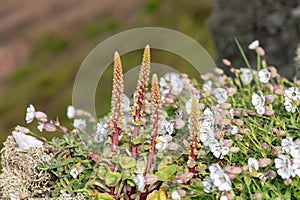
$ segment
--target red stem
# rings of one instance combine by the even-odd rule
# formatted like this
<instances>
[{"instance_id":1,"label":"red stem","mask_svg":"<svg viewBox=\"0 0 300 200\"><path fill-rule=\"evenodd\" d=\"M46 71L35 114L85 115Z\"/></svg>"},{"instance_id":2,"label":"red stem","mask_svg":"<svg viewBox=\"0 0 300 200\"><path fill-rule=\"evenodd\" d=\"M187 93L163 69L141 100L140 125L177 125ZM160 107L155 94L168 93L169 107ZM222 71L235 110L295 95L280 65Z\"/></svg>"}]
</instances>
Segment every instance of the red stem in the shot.
<instances>
[{"instance_id":1,"label":"red stem","mask_svg":"<svg viewBox=\"0 0 300 200\"><path fill-rule=\"evenodd\" d=\"M197 142L197 135L195 134L194 133L193 138L191 148L191 153L190 155L192 159L196 162L197 158L197 155L195 154L195 150L196 152L198 147ZM188 170L190 171L190 172L194 174L196 173L196 165L194 166ZM195 133L197 132L193 132Z\"/></svg>"},{"instance_id":2,"label":"red stem","mask_svg":"<svg viewBox=\"0 0 300 200\"><path fill-rule=\"evenodd\" d=\"M151 143L151 148L149 152L147 165L146 170L146 172L149 172L152 166L152 164L154 156L155 147L156 143L156 139L158 134L158 121L159 117L158 108L156 108L154 116L155 116L154 126L153 129L154 127L154 132L152 136Z\"/></svg>"}]
</instances>

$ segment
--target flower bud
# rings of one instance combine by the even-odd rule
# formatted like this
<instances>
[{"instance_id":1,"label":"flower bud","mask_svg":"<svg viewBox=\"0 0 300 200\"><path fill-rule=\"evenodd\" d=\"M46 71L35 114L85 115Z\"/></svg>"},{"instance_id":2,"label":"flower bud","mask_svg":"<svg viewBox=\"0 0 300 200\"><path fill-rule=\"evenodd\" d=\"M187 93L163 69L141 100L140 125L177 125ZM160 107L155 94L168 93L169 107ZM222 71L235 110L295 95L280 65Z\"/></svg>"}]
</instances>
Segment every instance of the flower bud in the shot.
<instances>
[{"instance_id":1,"label":"flower bud","mask_svg":"<svg viewBox=\"0 0 300 200\"><path fill-rule=\"evenodd\" d=\"M222 59L223 64L229 67L231 66L231 62L227 59Z\"/></svg>"},{"instance_id":2,"label":"flower bud","mask_svg":"<svg viewBox=\"0 0 300 200\"><path fill-rule=\"evenodd\" d=\"M276 133L278 136L285 136L286 134L287 133L283 130L277 130Z\"/></svg>"},{"instance_id":3,"label":"flower bud","mask_svg":"<svg viewBox=\"0 0 300 200\"><path fill-rule=\"evenodd\" d=\"M173 104L174 102L174 100L173 99L169 97L165 97L164 102L168 104Z\"/></svg>"},{"instance_id":4,"label":"flower bud","mask_svg":"<svg viewBox=\"0 0 300 200\"><path fill-rule=\"evenodd\" d=\"M43 128L45 131L50 132L55 132L56 130L56 126L51 123L44 123Z\"/></svg>"},{"instance_id":5,"label":"flower bud","mask_svg":"<svg viewBox=\"0 0 300 200\"><path fill-rule=\"evenodd\" d=\"M274 114L274 110L268 106L264 106L265 111L264 114L269 116Z\"/></svg>"},{"instance_id":6,"label":"flower bud","mask_svg":"<svg viewBox=\"0 0 300 200\"><path fill-rule=\"evenodd\" d=\"M292 179L288 178L290 179L286 179L284 182L284 184L288 186L289 185L292 183Z\"/></svg>"},{"instance_id":7,"label":"flower bud","mask_svg":"<svg viewBox=\"0 0 300 200\"><path fill-rule=\"evenodd\" d=\"M240 150L240 148L238 147L230 147L229 151L233 153L239 152Z\"/></svg>"},{"instance_id":8,"label":"flower bud","mask_svg":"<svg viewBox=\"0 0 300 200\"><path fill-rule=\"evenodd\" d=\"M26 134L30 133L30 129L26 128L27 127L19 126L19 125L15 127L15 130L19 132L21 132Z\"/></svg>"},{"instance_id":9,"label":"flower bud","mask_svg":"<svg viewBox=\"0 0 300 200\"><path fill-rule=\"evenodd\" d=\"M265 143L262 144L262 149L265 150L267 150L269 147L269 145Z\"/></svg>"},{"instance_id":10,"label":"flower bud","mask_svg":"<svg viewBox=\"0 0 300 200\"><path fill-rule=\"evenodd\" d=\"M147 175L144 177L145 183L146 184L151 185L157 182L158 181L158 177L154 175Z\"/></svg>"},{"instance_id":11,"label":"flower bud","mask_svg":"<svg viewBox=\"0 0 300 200\"><path fill-rule=\"evenodd\" d=\"M234 119L233 122L234 124L238 126L242 126L244 124L242 120L238 119Z\"/></svg>"},{"instance_id":12,"label":"flower bud","mask_svg":"<svg viewBox=\"0 0 300 200\"><path fill-rule=\"evenodd\" d=\"M223 70L220 68L216 67L215 69L214 67L214 71L219 75L220 75L224 74L224 70Z\"/></svg>"},{"instance_id":13,"label":"flower bud","mask_svg":"<svg viewBox=\"0 0 300 200\"><path fill-rule=\"evenodd\" d=\"M176 179L179 180L180 180L181 183L188 183L186 182L190 181L190 179L195 175L193 173L189 172L187 173L185 173L176 175Z\"/></svg>"},{"instance_id":14,"label":"flower bud","mask_svg":"<svg viewBox=\"0 0 300 200\"><path fill-rule=\"evenodd\" d=\"M228 96L233 96L237 91L237 89L235 88L227 88L226 91Z\"/></svg>"},{"instance_id":15,"label":"flower bud","mask_svg":"<svg viewBox=\"0 0 300 200\"><path fill-rule=\"evenodd\" d=\"M47 122L48 120L47 116L44 112L38 111L36 112L35 113L35 117L38 121L43 122Z\"/></svg>"},{"instance_id":16,"label":"flower bud","mask_svg":"<svg viewBox=\"0 0 300 200\"><path fill-rule=\"evenodd\" d=\"M268 170L267 173L267 175L268 179L272 180L273 179L277 176L276 172L272 170Z\"/></svg>"},{"instance_id":17,"label":"flower bud","mask_svg":"<svg viewBox=\"0 0 300 200\"><path fill-rule=\"evenodd\" d=\"M221 103L217 105L222 109L227 109L231 108L231 104L229 103Z\"/></svg>"},{"instance_id":18,"label":"flower bud","mask_svg":"<svg viewBox=\"0 0 300 200\"><path fill-rule=\"evenodd\" d=\"M272 103L275 99L275 96L273 95L266 95L265 98L265 103L268 104Z\"/></svg>"},{"instance_id":19,"label":"flower bud","mask_svg":"<svg viewBox=\"0 0 300 200\"><path fill-rule=\"evenodd\" d=\"M262 194L261 193L257 193L253 195L253 200L258 200L262 199Z\"/></svg>"},{"instance_id":20,"label":"flower bud","mask_svg":"<svg viewBox=\"0 0 300 200\"><path fill-rule=\"evenodd\" d=\"M281 154L282 150L281 152L281 147L277 146L278 147L274 147L271 151L271 154L274 156L279 156L277 155Z\"/></svg>"},{"instance_id":21,"label":"flower bud","mask_svg":"<svg viewBox=\"0 0 300 200\"><path fill-rule=\"evenodd\" d=\"M265 56L265 52L263 48L262 47L258 47L256 48L256 52L259 56L263 56L261 57Z\"/></svg>"},{"instance_id":22,"label":"flower bud","mask_svg":"<svg viewBox=\"0 0 300 200\"><path fill-rule=\"evenodd\" d=\"M176 129L180 129L184 127L185 123L182 119L177 119L170 121L174 124L174 128Z\"/></svg>"},{"instance_id":23,"label":"flower bud","mask_svg":"<svg viewBox=\"0 0 300 200\"><path fill-rule=\"evenodd\" d=\"M237 175L242 173L242 168L238 167L230 166L228 166L222 169L225 171L223 172L231 174L236 174Z\"/></svg>"},{"instance_id":24,"label":"flower bud","mask_svg":"<svg viewBox=\"0 0 300 200\"><path fill-rule=\"evenodd\" d=\"M263 159L259 159L258 162L259 167L263 167L261 168L266 167L272 163L272 160L268 158L261 158Z\"/></svg>"}]
</instances>

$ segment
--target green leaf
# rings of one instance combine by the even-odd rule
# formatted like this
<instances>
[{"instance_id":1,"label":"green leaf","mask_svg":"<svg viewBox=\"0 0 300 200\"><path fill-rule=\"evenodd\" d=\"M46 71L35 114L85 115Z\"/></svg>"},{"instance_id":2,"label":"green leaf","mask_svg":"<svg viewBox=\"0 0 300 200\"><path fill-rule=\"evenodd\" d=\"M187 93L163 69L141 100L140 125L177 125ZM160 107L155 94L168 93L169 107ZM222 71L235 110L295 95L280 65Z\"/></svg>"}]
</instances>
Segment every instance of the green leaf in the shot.
<instances>
[{"instance_id":1,"label":"green leaf","mask_svg":"<svg viewBox=\"0 0 300 200\"><path fill-rule=\"evenodd\" d=\"M131 157L125 156L126 157L121 157L119 163L120 164L122 168L126 169L135 167L136 165L136 161L135 159Z\"/></svg>"},{"instance_id":2,"label":"green leaf","mask_svg":"<svg viewBox=\"0 0 300 200\"><path fill-rule=\"evenodd\" d=\"M175 173L180 169L180 167L176 165L170 165L159 169L156 175L157 175L159 180L164 181L166 181Z\"/></svg>"},{"instance_id":3,"label":"green leaf","mask_svg":"<svg viewBox=\"0 0 300 200\"><path fill-rule=\"evenodd\" d=\"M114 200L114 198L113 197L106 193L98 193L96 199L99 200Z\"/></svg>"},{"instance_id":4,"label":"green leaf","mask_svg":"<svg viewBox=\"0 0 300 200\"><path fill-rule=\"evenodd\" d=\"M117 184L121 179L122 175L120 173L116 172L111 172L113 173L107 173L104 180L106 185L109 187L112 187L117 185Z\"/></svg>"},{"instance_id":5,"label":"green leaf","mask_svg":"<svg viewBox=\"0 0 300 200\"><path fill-rule=\"evenodd\" d=\"M105 166L100 166L98 172L97 171L97 176L102 180L104 180L107 173L110 172L109 168Z\"/></svg>"},{"instance_id":6,"label":"green leaf","mask_svg":"<svg viewBox=\"0 0 300 200\"><path fill-rule=\"evenodd\" d=\"M135 146L136 145L142 143L142 138L140 137L136 137L138 138L134 138L132 142Z\"/></svg>"},{"instance_id":7,"label":"green leaf","mask_svg":"<svg viewBox=\"0 0 300 200\"><path fill-rule=\"evenodd\" d=\"M133 173L129 170L125 170L123 171L122 172L122 178L123 180L128 179L134 178L133 177Z\"/></svg>"}]
</instances>

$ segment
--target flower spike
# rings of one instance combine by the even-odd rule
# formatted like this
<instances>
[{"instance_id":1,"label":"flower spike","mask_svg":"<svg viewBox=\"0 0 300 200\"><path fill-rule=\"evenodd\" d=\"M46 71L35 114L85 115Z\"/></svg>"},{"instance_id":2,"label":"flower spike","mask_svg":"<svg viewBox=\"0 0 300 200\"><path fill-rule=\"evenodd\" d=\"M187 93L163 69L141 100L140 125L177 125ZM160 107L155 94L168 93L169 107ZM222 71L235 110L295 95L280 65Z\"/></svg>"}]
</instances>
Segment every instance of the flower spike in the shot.
<instances>
[{"instance_id":1,"label":"flower spike","mask_svg":"<svg viewBox=\"0 0 300 200\"><path fill-rule=\"evenodd\" d=\"M148 87L148 83L150 74L150 46L148 45L147 44L144 50L142 65L140 70L139 77L135 94L134 104L132 108L132 115L135 126L133 132L132 136L134 140L139 134L139 129L140 121L143 116L143 108L145 97L146 92ZM132 146L132 157L136 159L138 145L134 144Z\"/></svg>"},{"instance_id":2,"label":"flower spike","mask_svg":"<svg viewBox=\"0 0 300 200\"><path fill-rule=\"evenodd\" d=\"M124 105L123 99L124 93L123 95L124 89L124 85L122 67L121 60L119 55L118 52L115 52L114 57L114 61L113 82L113 86L111 104L111 115L112 137L112 150L116 150L118 146L118 138L121 131L121 127L123 116L123 109Z\"/></svg>"},{"instance_id":3,"label":"flower spike","mask_svg":"<svg viewBox=\"0 0 300 200\"><path fill-rule=\"evenodd\" d=\"M153 129L151 143L151 148L149 152L148 160L147 165L146 172L149 172L152 166L152 162L153 160L155 147L156 143L156 139L159 132L159 128L160 112L162 106L161 103L160 88L158 83L158 79L156 74L154 74L152 78L152 82L151 99L151 108L152 113L151 120L153 125L152 126L152 131Z\"/></svg>"},{"instance_id":4,"label":"flower spike","mask_svg":"<svg viewBox=\"0 0 300 200\"><path fill-rule=\"evenodd\" d=\"M192 142L191 146L190 157L189 159L193 161L191 162L196 162L197 160L198 153L198 149L200 146L199 142L200 130L199 122L198 109L198 101L196 96L193 96L192 101L192 105L191 112L189 120L190 129L189 131L192 138ZM189 171L195 174L196 170L196 166L194 165Z\"/></svg>"}]
</instances>

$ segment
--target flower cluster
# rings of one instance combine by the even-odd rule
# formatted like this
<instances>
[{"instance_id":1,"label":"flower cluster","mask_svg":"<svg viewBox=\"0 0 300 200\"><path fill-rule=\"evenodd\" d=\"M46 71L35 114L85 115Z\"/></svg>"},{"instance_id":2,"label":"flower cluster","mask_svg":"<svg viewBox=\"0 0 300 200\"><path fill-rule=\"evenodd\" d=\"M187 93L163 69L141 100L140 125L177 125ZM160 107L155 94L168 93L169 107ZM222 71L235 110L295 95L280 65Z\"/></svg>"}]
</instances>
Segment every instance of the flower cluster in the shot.
<instances>
[{"instance_id":1,"label":"flower cluster","mask_svg":"<svg viewBox=\"0 0 300 200\"><path fill-rule=\"evenodd\" d=\"M132 100L123 94L124 87L121 60L117 52L114 58L113 93L111 103L111 112L101 119L96 119L88 113L72 106L67 107L67 117L74 120L71 132L57 120L52 120L44 112L38 111L32 104L27 108L26 123L32 123L36 118L39 130L47 132L61 131L65 137L54 143L56 157L59 161L48 164L48 168L55 177L64 176L55 186L55 191L81 192L89 197L97 199L171 199L175 200L186 199L206 199L215 198L224 200L241 199L284 199L287 193L292 200L300 196L298 186L300 182L300 146L299 131L300 113L298 109L300 102L299 81L292 82L280 76L274 66L268 66L265 52L257 39L247 47L257 55L256 67L252 67L245 56L245 66L236 69L227 58L222 61L232 74L228 76L219 68L215 68L213 73L201 74L199 82L193 80L186 74L168 73L162 77L153 76L150 84L150 48L148 44L145 49L137 87ZM34 134L25 128L17 127L12 134L21 140L31 140L25 144L26 148L39 147L43 144L35 139L27 139L18 133ZM61 184L64 179L71 183L68 187ZM66 150L59 145L66 144ZM242 48L237 42L238 47L242 52ZM83 160L77 160L81 156Z\"/></svg>"}]
</instances>

